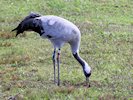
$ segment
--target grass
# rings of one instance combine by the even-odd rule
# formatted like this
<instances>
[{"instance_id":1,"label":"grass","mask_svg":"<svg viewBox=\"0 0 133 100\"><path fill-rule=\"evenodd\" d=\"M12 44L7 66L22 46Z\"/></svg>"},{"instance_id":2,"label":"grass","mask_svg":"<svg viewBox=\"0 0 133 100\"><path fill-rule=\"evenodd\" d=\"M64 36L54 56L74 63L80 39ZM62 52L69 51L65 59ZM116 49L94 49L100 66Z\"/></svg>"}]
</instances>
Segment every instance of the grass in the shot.
<instances>
[{"instance_id":1,"label":"grass","mask_svg":"<svg viewBox=\"0 0 133 100\"><path fill-rule=\"evenodd\" d=\"M121 0L117 1L111 0L44 0L46 1L38 0L25 0L21 1L17 0L1 0L0 5L1 6L0 11L1 12L0 17L0 99L5 100L9 98L15 98L18 100L36 100L59 99L68 99L73 100L77 99L104 100L133 100L133 55L133 16L132 18L133 10L133 0ZM67 44L62 48L61 57L61 87L56 86L53 82L53 68L51 56L53 51L52 46L48 40L39 38L39 35L33 32L27 32L17 38L14 37L16 33L11 33L10 30L17 26L20 21L31 11L35 12L39 12L40 14L47 15L49 14L56 15L63 17L75 23L80 29L82 34L82 38L80 50L80 54L89 64L92 68L93 72L90 81L91 87L89 88L84 85L84 76L81 67L72 56L69 45Z\"/></svg>"}]
</instances>

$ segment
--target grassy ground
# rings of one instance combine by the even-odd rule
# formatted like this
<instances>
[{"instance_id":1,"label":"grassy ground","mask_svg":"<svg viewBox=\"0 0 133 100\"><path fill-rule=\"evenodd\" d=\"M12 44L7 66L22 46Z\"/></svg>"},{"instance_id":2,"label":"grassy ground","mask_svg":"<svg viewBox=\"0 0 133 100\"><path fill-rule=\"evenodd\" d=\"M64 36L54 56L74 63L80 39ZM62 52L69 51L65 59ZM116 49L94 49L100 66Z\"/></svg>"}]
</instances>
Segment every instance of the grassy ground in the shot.
<instances>
[{"instance_id":1,"label":"grassy ground","mask_svg":"<svg viewBox=\"0 0 133 100\"><path fill-rule=\"evenodd\" d=\"M18 100L44 100L48 99L79 100L83 99L84 100L88 99L89 100L133 100L133 0L43 0L1 0L0 3L0 69L0 100L6 100L11 97L14 97ZM10 30L17 26L20 21L32 11L35 12L39 12L40 14L47 15L49 14L56 15L63 17L75 23L80 29L82 33L82 39L81 43L80 54L89 64L92 67L93 71L90 81L91 87L89 88L84 86L84 76L81 67L72 56L69 45L66 44L62 49L61 56L61 86L59 87L53 84L53 67L51 58L53 49L51 45L48 40L41 39L37 33L32 32L28 32L24 35L20 36L17 38L14 37L15 33L10 33Z\"/></svg>"}]
</instances>

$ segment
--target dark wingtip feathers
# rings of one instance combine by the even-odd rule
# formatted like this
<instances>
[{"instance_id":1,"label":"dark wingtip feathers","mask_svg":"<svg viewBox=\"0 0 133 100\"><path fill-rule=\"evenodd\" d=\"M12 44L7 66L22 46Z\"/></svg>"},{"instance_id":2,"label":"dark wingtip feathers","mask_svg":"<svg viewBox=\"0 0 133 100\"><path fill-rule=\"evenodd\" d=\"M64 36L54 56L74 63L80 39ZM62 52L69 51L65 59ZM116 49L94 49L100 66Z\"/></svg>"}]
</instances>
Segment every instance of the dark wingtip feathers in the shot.
<instances>
[{"instance_id":1,"label":"dark wingtip feathers","mask_svg":"<svg viewBox=\"0 0 133 100\"><path fill-rule=\"evenodd\" d=\"M17 35L23 32L24 31L26 30L23 30L22 32L22 27L25 21L26 21L33 18L40 17L41 15L37 13L31 12L30 14L23 19L17 27L12 30L11 31L11 32L16 31L17 31L16 34L16 38L17 36Z\"/></svg>"},{"instance_id":2,"label":"dark wingtip feathers","mask_svg":"<svg viewBox=\"0 0 133 100\"><path fill-rule=\"evenodd\" d=\"M40 17L41 15L37 13L31 12L29 15L24 18L24 20L30 19L33 18Z\"/></svg>"},{"instance_id":3,"label":"dark wingtip feathers","mask_svg":"<svg viewBox=\"0 0 133 100\"><path fill-rule=\"evenodd\" d=\"M18 27L17 27L14 29L10 31L12 32L18 29Z\"/></svg>"}]
</instances>

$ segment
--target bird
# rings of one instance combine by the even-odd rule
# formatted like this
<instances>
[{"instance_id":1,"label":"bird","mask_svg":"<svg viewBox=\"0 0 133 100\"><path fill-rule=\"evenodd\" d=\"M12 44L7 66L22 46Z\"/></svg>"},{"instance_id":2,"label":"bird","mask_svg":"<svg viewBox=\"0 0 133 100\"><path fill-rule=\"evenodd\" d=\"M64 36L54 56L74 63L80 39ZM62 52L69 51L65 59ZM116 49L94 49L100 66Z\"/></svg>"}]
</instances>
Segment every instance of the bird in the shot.
<instances>
[{"instance_id":1,"label":"bird","mask_svg":"<svg viewBox=\"0 0 133 100\"><path fill-rule=\"evenodd\" d=\"M66 43L68 43L70 45L72 54L74 57L79 63L82 67L84 75L86 79L86 83L88 83L92 72L91 68L88 64L84 59L80 57L79 52L80 45L81 39L81 34L79 29L75 24L68 20L64 18L58 16L52 15L41 15L37 13L34 13L32 12L22 20L16 28L11 31L16 31L16 37L21 33L23 33L25 31L33 31L37 33L43 38L49 39L51 43L52 43L54 48L52 56L53 65L54 69L54 83L58 85L59 87L60 83L60 61L61 47ZM57 63L57 77L56 76L56 61ZM56 81L56 77L57 79Z\"/></svg>"}]
</instances>

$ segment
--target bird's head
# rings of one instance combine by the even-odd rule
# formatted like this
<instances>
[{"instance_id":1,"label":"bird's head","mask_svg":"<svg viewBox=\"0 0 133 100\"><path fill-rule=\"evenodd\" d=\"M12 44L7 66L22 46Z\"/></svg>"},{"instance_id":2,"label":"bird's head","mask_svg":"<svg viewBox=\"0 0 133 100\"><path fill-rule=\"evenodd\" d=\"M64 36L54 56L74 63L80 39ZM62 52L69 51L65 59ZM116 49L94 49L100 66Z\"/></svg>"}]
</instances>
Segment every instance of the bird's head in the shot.
<instances>
[{"instance_id":1,"label":"bird's head","mask_svg":"<svg viewBox=\"0 0 133 100\"><path fill-rule=\"evenodd\" d=\"M41 24L41 20L35 18L40 17L42 16L39 14L33 13L31 13L23 19L16 28L11 31L16 31L16 36L19 34L25 32L23 31L28 31L29 30L34 31L38 33L40 33L41 29L40 30L41 26L40 28Z\"/></svg>"},{"instance_id":2,"label":"bird's head","mask_svg":"<svg viewBox=\"0 0 133 100\"><path fill-rule=\"evenodd\" d=\"M86 77L87 78L89 78L91 75L91 71L92 73L91 68L85 61L84 64L83 68L84 74Z\"/></svg>"}]
</instances>

